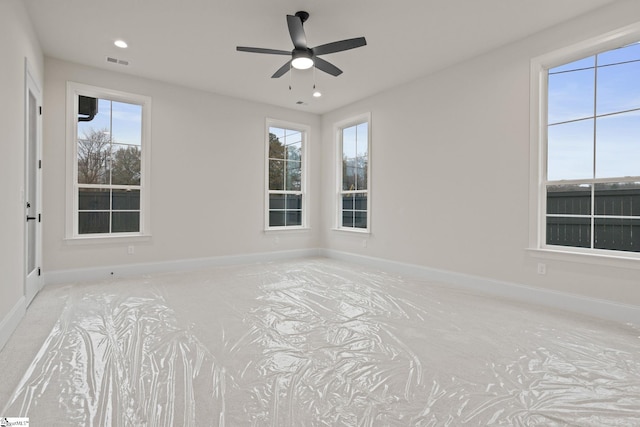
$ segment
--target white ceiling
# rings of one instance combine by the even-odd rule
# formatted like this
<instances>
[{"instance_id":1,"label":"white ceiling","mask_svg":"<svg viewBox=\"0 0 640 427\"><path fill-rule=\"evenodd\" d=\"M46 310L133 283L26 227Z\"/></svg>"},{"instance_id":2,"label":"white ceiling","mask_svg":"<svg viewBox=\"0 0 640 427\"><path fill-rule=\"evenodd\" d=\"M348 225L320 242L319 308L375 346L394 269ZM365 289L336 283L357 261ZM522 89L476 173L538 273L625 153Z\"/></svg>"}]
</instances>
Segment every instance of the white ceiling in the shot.
<instances>
[{"instance_id":1,"label":"white ceiling","mask_svg":"<svg viewBox=\"0 0 640 427\"><path fill-rule=\"evenodd\" d=\"M614 0L380 0L104 0L24 0L46 55L91 66L113 70L217 93L317 113L323 113L519 39L609 3ZM310 47L342 39L365 36L369 45L358 49L322 56L345 72L336 78L316 70L315 81L324 96L317 99L311 96L314 79L312 70L295 70L278 79L270 79L271 75L289 59L285 56L255 54L235 51L238 45L289 50L293 48L287 29L286 16L301 10L309 11L310 17L304 26ZM107 55L131 61L128 67L105 62ZM115 48L113 42L120 38L129 42L129 49Z\"/></svg>"}]
</instances>

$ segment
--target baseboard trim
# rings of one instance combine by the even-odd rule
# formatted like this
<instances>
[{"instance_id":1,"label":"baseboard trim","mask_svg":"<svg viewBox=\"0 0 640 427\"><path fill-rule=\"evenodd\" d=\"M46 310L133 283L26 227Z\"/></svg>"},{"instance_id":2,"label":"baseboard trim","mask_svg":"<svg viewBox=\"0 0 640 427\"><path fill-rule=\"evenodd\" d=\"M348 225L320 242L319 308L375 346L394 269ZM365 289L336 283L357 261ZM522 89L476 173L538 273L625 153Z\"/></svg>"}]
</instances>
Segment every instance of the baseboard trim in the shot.
<instances>
[{"instance_id":1,"label":"baseboard trim","mask_svg":"<svg viewBox=\"0 0 640 427\"><path fill-rule=\"evenodd\" d=\"M640 306L625 304L540 288L444 270L328 249L308 249L190 259L153 263L145 263L45 272L44 277L44 285L102 280L115 277L128 277L147 274L185 271L202 269L219 266L236 265L320 256L369 266L400 274L448 284L458 287L517 301L545 306L607 320L636 325L640 325ZM0 325L0 345L4 345L6 330L8 331L7 339L23 315L26 308L23 297Z\"/></svg>"},{"instance_id":2,"label":"baseboard trim","mask_svg":"<svg viewBox=\"0 0 640 427\"><path fill-rule=\"evenodd\" d=\"M26 313L26 300L24 296L22 296L13 307L5 316L0 323L0 350L2 350Z\"/></svg>"},{"instance_id":3,"label":"baseboard trim","mask_svg":"<svg viewBox=\"0 0 640 427\"><path fill-rule=\"evenodd\" d=\"M324 257L346 261L377 268L401 274L453 285L457 287L493 295L512 300L545 306L607 320L629 324L640 325L640 306L631 305L544 289L443 270L360 255L328 249L320 249L319 254Z\"/></svg>"},{"instance_id":4,"label":"baseboard trim","mask_svg":"<svg viewBox=\"0 0 640 427\"><path fill-rule=\"evenodd\" d=\"M65 270L50 271L44 273L44 279L45 285L92 281L101 280L117 277L128 277L149 274L174 272L204 269L218 266L237 265L319 256L319 249L305 249L303 250L295 250L224 256L149 263L132 264Z\"/></svg>"}]
</instances>

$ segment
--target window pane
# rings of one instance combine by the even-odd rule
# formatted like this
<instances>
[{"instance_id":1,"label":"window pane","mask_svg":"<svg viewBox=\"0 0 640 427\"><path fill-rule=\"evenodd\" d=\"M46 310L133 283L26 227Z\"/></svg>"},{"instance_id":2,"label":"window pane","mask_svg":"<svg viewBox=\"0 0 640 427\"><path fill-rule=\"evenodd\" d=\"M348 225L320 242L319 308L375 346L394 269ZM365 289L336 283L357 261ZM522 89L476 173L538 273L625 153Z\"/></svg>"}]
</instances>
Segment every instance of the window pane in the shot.
<instances>
[{"instance_id":1,"label":"window pane","mask_svg":"<svg viewBox=\"0 0 640 427\"><path fill-rule=\"evenodd\" d=\"M302 195L291 195L291 194L286 196L286 209L291 210L293 209L300 210L302 209Z\"/></svg>"},{"instance_id":2,"label":"window pane","mask_svg":"<svg viewBox=\"0 0 640 427\"><path fill-rule=\"evenodd\" d=\"M356 132L357 126L347 128L343 129L342 136L342 147L343 157L354 159L357 157Z\"/></svg>"},{"instance_id":3,"label":"window pane","mask_svg":"<svg viewBox=\"0 0 640 427\"><path fill-rule=\"evenodd\" d=\"M287 159L289 160L300 161L301 159L301 154L302 146L301 142L297 142L297 143L289 145L287 145Z\"/></svg>"},{"instance_id":4,"label":"window pane","mask_svg":"<svg viewBox=\"0 0 640 427\"><path fill-rule=\"evenodd\" d=\"M595 73L593 69L548 75L548 123L551 124L593 116L594 112L594 93Z\"/></svg>"},{"instance_id":5,"label":"window pane","mask_svg":"<svg viewBox=\"0 0 640 427\"><path fill-rule=\"evenodd\" d=\"M367 157L357 157L356 181L356 190L367 190L367 180L368 164Z\"/></svg>"},{"instance_id":6,"label":"window pane","mask_svg":"<svg viewBox=\"0 0 640 427\"><path fill-rule=\"evenodd\" d=\"M357 144L357 156L362 157L366 157L368 152L368 122L359 124L356 128Z\"/></svg>"},{"instance_id":7,"label":"window pane","mask_svg":"<svg viewBox=\"0 0 640 427\"><path fill-rule=\"evenodd\" d=\"M284 129L284 139L285 145L293 144L296 143L301 142L301 132L297 130L289 129Z\"/></svg>"},{"instance_id":8,"label":"window pane","mask_svg":"<svg viewBox=\"0 0 640 427\"><path fill-rule=\"evenodd\" d=\"M140 221L139 220L140 216L139 212L112 212L112 232L139 232Z\"/></svg>"},{"instance_id":9,"label":"window pane","mask_svg":"<svg viewBox=\"0 0 640 427\"><path fill-rule=\"evenodd\" d=\"M342 212L342 227L349 227L353 228L354 226L354 211L348 211L346 210Z\"/></svg>"},{"instance_id":10,"label":"window pane","mask_svg":"<svg viewBox=\"0 0 640 427\"><path fill-rule=\"evenodd\" d=\"M554 73L563 72L581 69L592 67L595 67L595 55L587 58L582 59L563 65L557 67L549 70L550 74Z\"/></svg>"},{"instance_id":11,"label":"window pane","mask_svg":"<svg viewBox=\"0 0 640 427\"><path fill-rule=\"evenodd\" d=\"M79 234L108 233L109 233L109 212L78 212L78 226Z\"/></svg>"},{"instance_id":12,"label":"window pane","mask_svg":"<svg viewBox=\"0 0 640 427\"><path fill-rule=\"evenodd\" d=\"M111 183L114 185L140 185L141 171L141 146L113 144L111 151L112 158L111 167Z\"/></svg>"},{"instance_id":13,"label":"window pane","mask_svg":"<svg viewBox=\"0 0 640 427\"><path fill-rule=\"evenodd\" d=\"M597 249L603 249L625 251L640 252L640 219L595 218L594 229L594 247Z\"/></svg>"},{"instance_id":14,"label":"window pane","mask_svg":"<svg viewBox=\"0 0 640 427\"><path fill-rule=\"evenodd\" d=\"M293 191L297 191L301 190L301 162L295 161L286 161L287 174L286 177L286 190Z\"/></svg>"},{"instance_id":15,"label":"window pane","mask_svg":"<svg viewBox=\"0 0 640 427\"><path fill-rule=\"evenodd\" d=\"M591 214L591 185L551 185L547 186L547 214L554 214L587 215Z\"/></svg>"},{"instance_id":16,"label":"window pane","mask_svg":"<svg viewBox=\"0 0 640 427\"><path fill-rule=\"evenodd\" d=\"M355 194L347 194L342 196L342 209L345 210L350 210L354 209L355 203Z\"/></svg>"},{"instance_id":17,"label":"window pane","mask_svg":"<svg viewBox=\"0 0 640 427\"><path fill-rule=\"evenodd\" d=\"M273 210L274 209L284 209L285 207L285 197L287 197L283 194L270 194L269 197L269 209Z\"/></svg>"},{"instance_id":18,"label":"window pane","mask_svg":"<svg viewBox=\"0 0 640 427\"><path fill-rule=\"evenodd\" d=\"M86 128L78 138L77 153L78 184L109 184L109 169L110 137L107 130L103 129Z\"/></svg>"},{"instance_id":19,"label":"window pane","mask_svg":"<svg viewBox=\"0 0 640 427\"><path fill-rule=\"evenodd\" d=\"M88 111L79 111L77 127L78 135L77 155L78 177L78 183L83 184L109 184L109 163L111 136L111 101L102 99L98 99L98 110L95 116L91 117L87 115ZM91 119L85 121L80 118ZM80 103L79 109L83 106Z\"/></svg>"},{"instance_id":20,"label":"window pane","mask_svg":"<svg viewBox=\"0 0 640 427\"><path fill-rule=\"evenodd\" d=\"M134 145L141 146L142 136L142 106L133 104L113 101L111 105L112 109L111 115L112 115L111 131L112 141L114 143Z\"/></svg>"},{"instance_id":21,"label":"window pane","mask_svg":"<svg viewBox=\"0 0 640 427\"><path fill-rule=\"evenodd\" d=\"M289 226L300 226L302 217L301 215L301 211L297 210L295 211L287 211L286 214L286 225Z\"/></svg>"},{"instance_id":22,"label":"window pane","mask_svg":"<svg viewBox=\"0 0 640 427\"><path fill-rule=\"evenodd\" d=\"M112 110L111 112L112 102L107 99L98 99L98 113L93 120L85 123L91 123L94 127L99 128L103 128L110 132L111 125L112 119Z\"/></svg>"},{"instance_id":23,"label":"window pane","mask_svg":"<svg viewBox=\"0 0 640 427\"><path fill-rule=\"evenodd\" d=\"M281 160L269 160L269 190L284 190L284 182L285 166L285 162Z\"/></svg>"},{"instance_id":24,"label":"window pane","mask_svg":"<svg viewBox=\"0 0 640 427\"><path fill-rule=\"evenodd\" d=\"M110 189L79 188L78 193L78 210L110 210Z\"/></svg>"},{"instance_id":25,"label":"window pane","mask_svg":"<svg viewBox=\"0 0 640 427\"><path fill-rule=\"evenodd\" d=\"M595 215L601 215L630 216L640 216L640 182L633 182L629 183L617 183L595 184Z\"/></svg>"},{"instance_id":26,"label":"window pane","mask_svg":"<svg viewBox=\"0 0 640 427\"><path fill-rule=\"evenodd\" d=\"M359 228L367 228L367 213L365 212L359 211L355 211L354 214L354 227Z\"/></svg>"},{"instance_id":27,"label":"window pane","mask_svg":"<svg viewBox=\"0 0 640 427\"><path fill-rule=\"evenodd\" d=\"M285 155L284 154L284 144L278 139L274 133L269 133L269 159L284 159Z\"/></svg>"},{"instance_id":28,"label":"window pane","mask_svg":"<svg viewBox=\"0 0 640 427\"><path fill-rule=\"evenodd\" d=\"M596 178L604 178L634 176L640 176L640 112L631 112L629 113L619 114L598 118L596 124L597 133L596 146Z\"/></svg>"},{"instance_id":29,"label":"window pane","mask_svg":"<svg viewBox=\"0 0 640 427\"><path fill-rule=\"evenodd\" d=\"M284 141L285 145L300 144L302 140L302 135L300 131L288 129L285 129L285 136Z\"/></svg>"},{"instance_id":30,"label":"window pane","mask_svg":"<svg viewBox=\"0 0 640 427\"><path fill-rule=\"evenodd\" d=\"M638 81L640 74L640 62L622 64L603 67L598 67L597 84L597 115L640 108L640 84Z\"/></svg>"},{"instance_id":31,"label":"window pane","mask_svg":"<svg viewBox=\"0 0 640 427\"><path fill-rule=\"evenodd\" d=\"M284 226L285 224L285 212L283 211L269 211L269 227Z\"/></svg>"},{"instance_id":32,"label":"window pane","mask_svg":"<svg viewBox=\"0 0 640 427\"><path fill-rule=\"evenodd\" d=\"M579 218L547 217L546 236L546 243L550 245L591 248L591 234L590 218Z\"/></svg>"},{"instance_id":33,"label":"window pane","mask_svg":"<svg viewBox=\"0 0 640 427\"><path fill-rule=\"evenodd\" d=\"M598 55L598 65L601 66L610 64L614 64L622 62L631 61L640 59L640 43L634 43L627 46L605 52Z\"/></svg>"},{"instance_id":34,"label":"window pane","mask_svg":"<svg viewBox=\"0 0 640 427\"><path fill-rule=\"evenodd\" d=\"M272 134L275 139L284 139L285 131L284 129L276 127L270 127L269 129L269 133Z\"/></svg>"},{"instance_id":35,"label":"window pane","mask_svg":"<svg viewBox=\"0 0 640 427\"><path fill-rule=\"evenodd\" d=\"M593 157L594 119L580 121L549 126L548 131L548 180L578 179L593 178Z\"/></svg>"},{"instance_id":36,"label":"window pane","mask_svg":"<svg viewBox=\"0 0 640 427\"><path fill-rule=\"evenodd\" d=\"M359 193L354 195L354 199L355 205L354 209L358 210L362 210L366 211L367 209L367 196L368 195Z\"/></svg>"},{"instance_id":37,"label":"window pane","mask_svg":"<svg viewBox=\"0 0 640 427\"><path fill-rule=\"evenodd\" d=\"M111 115L111 101L103 99L98 99L98 110L96 115L90 120L84 121L79 119L77 124L78 128L78 138L82 138L85 133L89 133L91 130L104 132L110 141ZM86 114L79 114L79 117L90 119ZM82 111L78 112L82 113Z\"/></svg>"},{"instance_id":38,"label":"window pane","mask_svg":"<svg viewBox=\"0 0 640 427\"><path fill-rule=\"evenodd\" d=\"M112 192L112 210L140 210L140 190L122 190L114 189Z\"/></svg>"},{"instance_id":39,"label":"window pane","mask_svg":"<svg viewBox=\"0 0 640 427\"><path fill-rule=\"evenodd\" d=\"M343 161L343 178L342 189L349 191L357 190L356 181L356 169L353 161Z\"/></svg>"}]
</instances>

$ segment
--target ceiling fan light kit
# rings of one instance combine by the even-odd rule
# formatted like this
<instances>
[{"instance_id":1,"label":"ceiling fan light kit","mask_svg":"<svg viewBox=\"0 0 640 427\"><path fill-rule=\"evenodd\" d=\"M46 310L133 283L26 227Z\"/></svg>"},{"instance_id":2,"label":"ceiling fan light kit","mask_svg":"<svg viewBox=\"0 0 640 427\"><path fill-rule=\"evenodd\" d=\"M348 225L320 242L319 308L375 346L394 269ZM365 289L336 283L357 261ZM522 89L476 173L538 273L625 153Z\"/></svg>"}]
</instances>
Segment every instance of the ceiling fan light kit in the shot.
<instances>
[{"instance_id":1,"label":"ceiling fan light kit","mask_svg":"<svg viewBox=\"0 0 640 427\"><path fill-rule=\"evenodd\" d=\"M293 51L251 47L237 46L237 51L256 53L282 55L287 55L292 58L276 71L271 77L274 78L279 78L292 68L303 70L308 69L314 66L318 69L333 76L339 76L343 71L329 62L319 57L321 55L335 53L364 46L366 45L366 39L362 37L342 40L321 45L310 49L307 44L306 35L304 31L303 24L309 17L308 12L300 11L293 15L287 15L287 23L290 36L294 46Z\"/></svg>"},{"instance_id":2,"label":"ceiling fan light kit","mask_svg":"<svg viewBox=\"0 0 640 427\"><path fill-rule=\"evenodd\" d=\"M311 53L307 51L294 51L292 55L292 59L291 64L294 68L301 70L305 70L311 68L314 64Z\"/></svg>"}]
</instances>

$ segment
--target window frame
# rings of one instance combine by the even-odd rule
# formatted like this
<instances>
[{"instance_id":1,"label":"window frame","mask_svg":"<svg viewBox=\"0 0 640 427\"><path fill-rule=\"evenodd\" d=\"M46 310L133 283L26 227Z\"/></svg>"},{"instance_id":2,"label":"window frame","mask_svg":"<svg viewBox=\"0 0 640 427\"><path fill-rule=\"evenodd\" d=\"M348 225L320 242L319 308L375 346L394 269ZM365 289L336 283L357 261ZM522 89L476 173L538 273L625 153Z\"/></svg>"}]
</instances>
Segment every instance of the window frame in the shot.
<instances>
[{"instance_id":1,"label":"window frame","mask_svg":"<svg viewBox=\"0 0 640 427\"><path fill-rule=\"evenodd\" d=\"M546 219L547 215L546 194L547 177L548 85L548 70L575 61L629 44L640 41L640 23L624 27L542 55L532 59L530 65L530 144L529 239L529 250L532 256L538 257L625 267L640 268L640 253L609 249L583 248L546 244ZM571 184L572 180L554 182ZM596 182L608 180L595 178L591 180Z\"/></svg>"},{"instance_id":2,"label":"window frame","mask_svg":"<svg viewBox=\"0 0 640 427\"><path fill-rule=\"evenodd\" d=\"M90 85L68 81L66 99L66 156L67 162L66 171L67 189L66 194L65 239L68 243L81 242L86 243L112 241L116 239L133 241L151 237L150 216L150 169L151 147L151 97ZM141 154L140 205L140 228L138 232L119 232L80 234L78 228L79 224L78 217L79 208L78 193L79 188L77 159L78 151L77 137L78 127L77 113L78 109L78 99L80 95L119 102L140 105L142 117L141 132Z\"/></svg>"},{"instance_id":3,"label":"window frame","mask_svg":"<svg viewBox=\"0 0 640 427\"><path fill-rule=\"evenodd\" d=\"M334 124L334 129L336 153L335 152L336 176L335 217L334 222L335 226L334 230L365 234L371 234L371 191L372 161L371 152L372 132L371 113L367 112L347 119ZM349 227L342 226L342 196L345 191L342 188L343 173L342 169L343 155L343 130L363 123L367 123L367 189L362 192L367 194L367 228Z\"/></svg>"},{"instance_id":4,"label":"window frame","mask_svg":"<svg viewBox=\"0 0 640 427\"><path fill-rule=\"evenodd\" d=\"M308 184L308 153L310 145L310 137L311 129L308 125L275 119L271 118L267 118L265 122L265 150L264 199L264 232L306 230L310 228L309 224L308 201L309 197ZM272 127L297 131L301 133L301 187L300 191L278 190L272 190L269 188L270 154L270 145L269 134ZM301 206L301 225L270 226L270 194L294 194L294 193L302 195Z\"/></svg>"}]
</instances>

